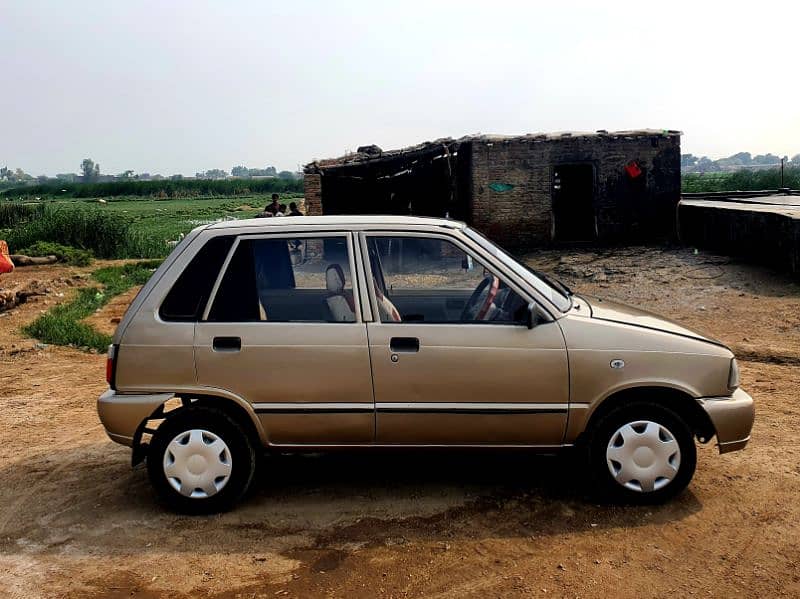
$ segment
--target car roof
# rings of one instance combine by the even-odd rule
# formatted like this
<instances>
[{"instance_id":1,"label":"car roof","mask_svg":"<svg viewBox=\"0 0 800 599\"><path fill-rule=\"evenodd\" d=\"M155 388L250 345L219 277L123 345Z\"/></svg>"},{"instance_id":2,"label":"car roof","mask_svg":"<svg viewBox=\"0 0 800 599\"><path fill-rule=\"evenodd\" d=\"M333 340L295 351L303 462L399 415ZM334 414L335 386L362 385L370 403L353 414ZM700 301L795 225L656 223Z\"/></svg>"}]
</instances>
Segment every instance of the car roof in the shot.
<instances>
[{"instance_id":1,"label":"car roof","mask_svg":"<svg viewBox=\"0 0 800 599\"><path fill-rule=\"evenodd\" d=\"M379 215L331 215L327 216L304 216L240 219L222 221L209 225L208 229L232 229L237 230L257 227L261 229L302 226L336 226L357 228L423 226L435 226L453 229L462 229L467 225L460 221L441 218L409 216Z\"/></svg>"}]
</instances>

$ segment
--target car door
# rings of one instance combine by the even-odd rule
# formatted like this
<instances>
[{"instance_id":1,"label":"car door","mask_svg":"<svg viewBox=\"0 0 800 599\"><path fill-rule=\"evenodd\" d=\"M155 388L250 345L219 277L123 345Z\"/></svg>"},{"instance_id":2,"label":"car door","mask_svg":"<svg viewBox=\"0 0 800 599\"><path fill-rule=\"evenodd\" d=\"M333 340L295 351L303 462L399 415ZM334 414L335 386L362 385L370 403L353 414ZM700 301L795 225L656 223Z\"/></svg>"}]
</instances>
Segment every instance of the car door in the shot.
<instances>
[{"instance_id":1,"label":"car door","mask_svg":"<svg viewBox=\"0 0 800 599\"><path fill-rule=\"evenodd\" d=\"M376 442L390 444L527 445L556 446L562 442L567 418L568 400L568 370L565 344L558 323L541 311L541 322L528 329L526 315L532 297L493 268L484 265L462 240L447 235L414 233L370 234L360 235L361 249L368 275L374 321L367 324L376 408ZM453 307L463 305L455 317Z\"/></svg>"},{"instance_id":2,"label":"car door","mask_svg":"<svg viewBox=\"0 0 800 599\"><path fill-rule=\"evenodd\" d=\"M230 253L203 318L196 326L194 347L198 383L211 389L221 389L250 401L261 420L271 444L305 444L316 445L366 443L374 441L374 409L371 375L365 324L361 318L357 294L353 293L353 241L351 233L294 234L239 236Z\"/></svg>"}]
</instances>

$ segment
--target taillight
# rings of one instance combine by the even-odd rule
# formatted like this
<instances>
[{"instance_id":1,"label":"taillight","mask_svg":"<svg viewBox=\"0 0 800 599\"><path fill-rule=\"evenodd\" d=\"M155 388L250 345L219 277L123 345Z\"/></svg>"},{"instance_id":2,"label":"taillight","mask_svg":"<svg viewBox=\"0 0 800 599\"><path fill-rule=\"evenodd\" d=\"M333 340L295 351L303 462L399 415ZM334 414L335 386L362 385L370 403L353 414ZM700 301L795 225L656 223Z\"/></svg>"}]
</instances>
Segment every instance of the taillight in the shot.
<instances>
[{"instance_id":1,"label":"taillight","mask_svg":"<svg viewBox=\"0 0 800 599\"><path fill-rule=\"evenodd\" d=\"M112 344L108 348L106 367L106 378L107 382L112 389L114 388L114 371L116 352L116 346Z\"/></svg>"}]
</instances>

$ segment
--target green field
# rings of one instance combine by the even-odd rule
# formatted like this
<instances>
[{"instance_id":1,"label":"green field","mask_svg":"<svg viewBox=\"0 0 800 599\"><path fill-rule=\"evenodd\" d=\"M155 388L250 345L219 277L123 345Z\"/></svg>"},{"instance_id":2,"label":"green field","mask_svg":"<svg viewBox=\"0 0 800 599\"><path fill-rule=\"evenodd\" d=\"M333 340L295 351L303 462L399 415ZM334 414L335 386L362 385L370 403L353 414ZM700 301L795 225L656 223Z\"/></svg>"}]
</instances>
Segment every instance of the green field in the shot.
<instances>
[{"instance_id":1,"label":"green field","mask_svg":"<svg viewBox=\"0 0 800 599\"><path fill-rule=\"evenodd\" d=\"M800 168L794 167L785 167L782 180L780 169L750 170L742 170L730 172L684 173L682 177L682 193L699 193L715 192L776 190L783 186L793 189L800 189Z\"/></svg>"},{"instance_id":2,"label":"green field","mask_svg":"<svg viewBox=\"0 0 800 599\"><path fill-rule=\"evenodd\" d=\"M264 207L271 202L270 195L263 195L161 200L136 197L109 198L107 205L99 204L96 199L58 202L59 204L86 207L122 216L131 222L135 230L149 237L153 237L164 241L175 240L181 233L185 234L197 226L221 220L232 219L250 218L263 211ZM281 194L281 202L287 205L298 198L302 198L302 194Z\"/></svg>"}]
</instances>

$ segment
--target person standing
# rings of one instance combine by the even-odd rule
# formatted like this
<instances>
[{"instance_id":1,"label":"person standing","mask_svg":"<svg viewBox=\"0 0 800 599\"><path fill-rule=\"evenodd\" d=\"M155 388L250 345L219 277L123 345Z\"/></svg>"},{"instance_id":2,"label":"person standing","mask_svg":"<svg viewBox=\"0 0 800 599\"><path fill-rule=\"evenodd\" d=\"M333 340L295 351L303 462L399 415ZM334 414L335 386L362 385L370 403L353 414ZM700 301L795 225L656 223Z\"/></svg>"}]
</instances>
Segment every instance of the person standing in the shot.
<instances>
[{"instance_id":1,"label":"person standing","mask_svg":"<svg viewBox=\"0 0 800 599\"><path fill-rule=\"evenodd\" d=\"M292 201L289 205L289 212L286 216L303 216L302 212L299 211L296 203Z\"/></svg>"},{"instance_id":2,"label":"person standing","mask_svg":"<svg viewBox=\"0 0 800 599\"><path fill-rule=\"evenodd\" d=\"M280 210L279 196L276 192L271 195L272 201L265 209L265 211L271 212L274 217Z\"/></svg>"}]
</instances>

